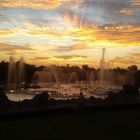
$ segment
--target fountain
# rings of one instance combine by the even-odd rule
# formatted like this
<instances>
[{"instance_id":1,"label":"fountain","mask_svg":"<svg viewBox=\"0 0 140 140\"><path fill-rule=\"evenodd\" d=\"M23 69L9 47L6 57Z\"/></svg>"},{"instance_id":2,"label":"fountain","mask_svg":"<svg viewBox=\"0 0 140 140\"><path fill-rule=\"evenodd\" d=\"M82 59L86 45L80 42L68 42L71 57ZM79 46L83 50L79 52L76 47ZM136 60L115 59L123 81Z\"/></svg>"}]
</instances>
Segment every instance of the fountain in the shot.
<instances>
[{"instance_id":1,"label":"fountain","mask_svg":"<svg viewBox=\"0 0 140 140\"><path fill-rule=\"evenodd\" d=\"M71 84L71 83L75 83L78 79L77 73L76 72L66 73L58 71L52 72L54 71L50 71L45 70L41 71L36 71L33 76L33 81L36 81L40 83L52 83L52 82L56 84L57 85L64 83Z\"/></svg>"},{"instance_id":2,"label":"fountain","mask_svg":"<svg viewBox=\"0 0 140 140\"><path fill-rule=\"evenodd\" d=\"M70 74L69 83L75 83L77 81L78 77L76 72L73 72Z\"/></svg>"},{"instance_id":3,"label":"fountain","mask_svg":"<svg viewBox=\"0 0 140 140\"><path fill-rule=\"evenodd\" d=\"M8 70L8 90L15 90L16 88L16 64L14 58L15 57L10 56L10 58Z\"/></svg>"},{"instance_id":4,"label":"fountain","mask_svg":"<svg viewBox=\"0 0 140 140\"><path fill-rule=\"evenodd\" d=\"M103 48L102 51L102 57L100 61L100 78L99 76L101 84L103 84L104 80L104 76L105 64L106 64L105 61L105 48Z\"/></svg>"},{"instance_id":5,"label":"fountain","mask_svg":"<svg viewBox=\"0 0 140 140\"><path fill-rule=\"evenodd\" d=\"M25 75L24 66L23 57L21 57L20 61L18 63L18 83L23 84L24 80L24 73Z\"/></svg>"},{"instance_id":6,"label":"fountain","mask_svg":"<svg viewBox=\"0 0 140 140\"><path fill-rule=\"evenodd\" d=\"M102 57L100 61L99 81L96 81L97 77L95 76L97 76L93 69L89 68L86 64L82 69L78 68L79 69L61 67L57 66L52 66L46 67L43 69L39 71L35 71L33 75L33 84L30 85L26 90L22 88L21 87L24 81L24 64L23 57L20 58L20 61L16 62L15 63L14 57L10 57L9 67L8 74L8 93L11 93L11 91L14 93L20 93L18 94L10 95L13 96L23 96L23 98L29 98L26 96L30 95L29 99L30 98L33 97L37 94L39 94L44 91L47 91L52 98L61 99L77 98L81 90L84 93L87 98L91 96L96 96L96 98L105 98L107 93L106 92L109 88L108 83L107 85L105 81L109 79L109 80L113 77L113 73L105 68L111 68L113 64L112 62L107 63L105 60L105 48L103 48L102 51ZM78 82L81 81L80 83Z\"/></svg>"},{"instance_id":7,"label":"fountain","mask_svg":"<svg viewBox=\"0 0 140 140\"><path fill-rule=\"evenodd\" d=\"M15 61L14 57L10 56L10 58L8 70L8 84L7 89L10 91L14 91L20 88L24 81L24 65L23 58L22 56L19 62L15 62Z\"/></svg>"}]
</instances>

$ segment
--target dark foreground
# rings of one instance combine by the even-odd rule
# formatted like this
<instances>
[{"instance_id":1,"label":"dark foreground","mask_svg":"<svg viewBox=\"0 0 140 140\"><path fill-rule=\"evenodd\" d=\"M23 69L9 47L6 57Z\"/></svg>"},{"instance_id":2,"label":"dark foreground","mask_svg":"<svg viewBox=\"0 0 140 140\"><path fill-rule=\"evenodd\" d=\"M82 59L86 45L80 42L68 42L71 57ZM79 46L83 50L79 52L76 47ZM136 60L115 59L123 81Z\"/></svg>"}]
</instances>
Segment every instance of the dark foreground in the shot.
<instances>
[{"instance_id":1,"label":"dark foreground","mask_svg":"<svg viewBox=\"0 0 140 140\"><path fill-rule=\"evenodd\" d=\"M116 94L110 94L106 100L99 100L92 97L86 100L85 104L78 105L78 100L57 101L51 100L47 96L46 92L36 96L31 100L26 100L18 103L9 101L5 95L5 93L1 92L0 97L1 108L0 113L0 140L46 140L99 140L133 140L137 139L140 140L140 105L139 94L134 94L126 95L126 90L124 93Z\"/></svg>"},{"instance_id":2,"label":"dark foreground","mask_svg":"<svg viewBox=\"0 0 140 140\"><path fill-rule=\"evenodd\" d=\"M53 114L53 113L49 115L44 111L39 115L29 116L24 114L23 113L23 117L17 117L15 114L15 119L4 119L0 121L0 139L3 140L28 140L26 139L33 140L95 140L107 140L126 140L131 140L140 139L140 108L139 106L135 107L135 106L128 107L127 106L122 109L121 107L119 110L119 107L114 109L112 108L100 109L96 110L94 109L87 112L82 109L77 111L72 111L65 113L59 113Z\"/></svg>"}]
</instances>

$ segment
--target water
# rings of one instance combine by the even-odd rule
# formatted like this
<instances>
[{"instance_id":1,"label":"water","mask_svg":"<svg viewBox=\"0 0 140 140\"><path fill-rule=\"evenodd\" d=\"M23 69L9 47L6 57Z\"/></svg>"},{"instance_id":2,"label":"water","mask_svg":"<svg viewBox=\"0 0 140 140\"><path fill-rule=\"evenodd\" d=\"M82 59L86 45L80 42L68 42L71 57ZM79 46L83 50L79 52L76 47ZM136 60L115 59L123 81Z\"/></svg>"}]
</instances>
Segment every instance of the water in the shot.
<instances>
[{"instance_id":1,"label":"water","mask_svg":"<svg viewBox=\"0 0 140 140\"><path fill-rule=\"evenodd\" d=\"M14 57L11 56L10 58L8 70L8 83L7 87L10 91L10 89L15 89L16 87L16 65Z\"/></svg>"},{"instance_id":2,"label":"water","mask_svg":"<svg viewBox=\"0 0 140 140\"><path fill-rule=\"evenodd\" d=\"M88 82L82 83L78 82L75 84L63 84L59 85L55 84L39 83L39 87L40 86L42 87L37 89L30 88L27 90L20 91L16 91L16 92L11 90L11 91L6 94L9 99L15 101L21 101L25 99L32 99L35 95L39 94L43 91L47 91L49 94L51 99L52 98L53 98L57 100L60 99L66 100L69 99L77 99L79 97L79 93L82 92L86 98L88 98L92 96L96 97L94 98L98 98L105 99L107 96L107 91L111 91L118 92L121 88L121 87L114 85L107 86L101 87L99 82Z\"/></svg>"},{"instance_id":3,"label":"water","mask_svg":"<svg viewBox=\"0 0 140 140\"><path fill-rule=\"evenodd\" d=\"M18 62L15 62L15 61L14 57L11 56L10 58L8 70L8 80L7 89L10 90L16 90L17 88L21 88L20 87L24 82L24 72L25 74L24 69L24 65L23 58L22 56Z\"/></svg>"},{"instance_id":4,"label":"water","mask_svg":"<svg viewBox=\"0 0 140 140\"><path fill-rule=\"evenodd\" d=\"M17 75L18 79L18 83L22 84L24 81L24 76L25 72L24 68L25 70L24 65L24 60L22 56L20 60L18 63L18 69L17 67L18 71Z\"/></svg>"},{"instance_id":5,"label":"water","mask_svg":"<svg viewBox=\"0 0 140 140\"><path fill-rule=\"evenodd\" d=\"M28 94L22 93L15 94L9 93L7 94L6 94L9 100L18 102L21 101L25 100L26 99L32 99L35 95Z\"/></svg>"},{"instance_id":6,"label":"water","mask_svg":"<svg viewBox=\"0 0 140 140\"><path fill-rule=\"evenodd\" d=\"M105 48L103 48L102 51L102 57L100 61L100 80L103 85L104 80L104 76L105 64Z\"/></svg>"},{"instance_id":7,"label":"water","mask_svg":"<svg viewBox=\"0 0 140 140\"><path fill-rule=\"evenodd\" d=\"M58 70L54 70L55 68L52 69L48 71L46 70L45 69L41 71L37 71L35 72L33 77L33 81L42 82L42 83L44 82L48 83L55 82L57 84L66 83L70 83L68 84L73 83L75 83L78 79L77 73L75 72L69 72L65 73L67 72L62 72Z\"/></svg>"}]
</instances>

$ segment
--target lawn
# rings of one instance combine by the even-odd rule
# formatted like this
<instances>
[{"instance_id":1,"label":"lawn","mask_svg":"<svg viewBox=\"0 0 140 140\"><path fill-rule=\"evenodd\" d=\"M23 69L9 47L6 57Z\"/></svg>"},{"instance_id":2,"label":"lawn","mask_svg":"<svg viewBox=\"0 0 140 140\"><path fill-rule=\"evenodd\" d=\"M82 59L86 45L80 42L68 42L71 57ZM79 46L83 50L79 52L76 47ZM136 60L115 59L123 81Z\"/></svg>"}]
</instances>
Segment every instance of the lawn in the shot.
<instances>
[{"instance_id":1,"label":"lawn","mask_svg":"<svg viewBox=\"0 0 140 140\"><path fill-rule=\"evenodd\" d=\"M26 139L33 140L95 140L93 139L98 140L98 139L105 140L117 140L124 139L122 140L136 139L140 139L140 109L136 108L138 109L130 109L103 111L95 111L88 113L80 112L72 114L72 113L68 114L50 115L44 115L36 117L29 118L25 118L14 120L1 121L0 124L0 139L3 140L9 139L10 140L28 140Z\"/></svg>"}]
</instances>

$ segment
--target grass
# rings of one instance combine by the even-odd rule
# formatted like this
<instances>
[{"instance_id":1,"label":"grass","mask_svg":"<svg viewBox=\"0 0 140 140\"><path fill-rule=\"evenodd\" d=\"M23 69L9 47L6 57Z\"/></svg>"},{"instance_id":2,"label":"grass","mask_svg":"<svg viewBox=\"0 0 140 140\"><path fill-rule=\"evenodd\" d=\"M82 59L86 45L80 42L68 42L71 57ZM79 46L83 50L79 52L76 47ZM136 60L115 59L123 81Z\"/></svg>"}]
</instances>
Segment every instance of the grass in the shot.
<instances>
[{"instance_id":1,"label":"grass","mask_svg":"<svg viewBox=\"0 0 140 140\"><path fill-rule=\"evenodd\" d=\"M46 115L38 117L22 119L5 121L1 122L0 123L0 139L3 140L28 140L26 139L33 140L95 140L93 139L98 140L98 139L105 140L119 140L140 139L140 109L136 108L138 109L128 109L109 111L94 111L87 114L81 112L73 114L69 114L51 115L48 116Z\"/></svg>"}]
</instances>

